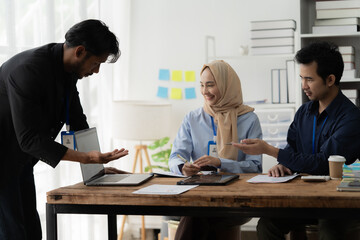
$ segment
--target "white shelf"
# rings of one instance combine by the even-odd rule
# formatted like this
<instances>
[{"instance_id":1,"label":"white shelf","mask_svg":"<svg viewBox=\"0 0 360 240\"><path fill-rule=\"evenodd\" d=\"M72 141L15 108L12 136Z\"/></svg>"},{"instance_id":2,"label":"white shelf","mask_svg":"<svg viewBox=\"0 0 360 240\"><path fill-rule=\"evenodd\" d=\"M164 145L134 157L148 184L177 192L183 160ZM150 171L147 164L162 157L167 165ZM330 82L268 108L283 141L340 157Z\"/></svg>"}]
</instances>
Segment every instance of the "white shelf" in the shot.
<instances>
[{"instance_id":1,"label":"white shelf","mask_svg":"<svg viewBox=\"0 0 360 240\"><path fill-rule=\"evenodd\" d=\"M340 34L342 33L338 34L300 34L300 38L324 38L341 37L360 37L360 32L356 33L348 34Z\"/></svg>"}]
</instances>

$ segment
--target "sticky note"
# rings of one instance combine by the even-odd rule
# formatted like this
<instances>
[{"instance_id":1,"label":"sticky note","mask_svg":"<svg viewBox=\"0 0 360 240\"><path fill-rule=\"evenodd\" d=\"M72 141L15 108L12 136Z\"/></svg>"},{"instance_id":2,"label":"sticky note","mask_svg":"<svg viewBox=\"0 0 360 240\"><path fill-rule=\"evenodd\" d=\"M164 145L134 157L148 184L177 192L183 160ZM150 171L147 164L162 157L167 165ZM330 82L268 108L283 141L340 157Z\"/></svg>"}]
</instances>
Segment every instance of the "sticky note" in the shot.
<instances>
[{"instance_id":1,"label":"sticky note","mask_svg":"<svg viewBox=\"0 0 360 240\"><path fill-rule=\"evenodd\" d=\"M195 88L185 88L185 99L195 99L196 97Z\"/></svg>"},{"instance_id":2,"label":"sticky note","mask_svg":"<svg viewBox=\"0 0 360 240\"><path fill-rule=\"evenodd\" d=\"M170 71L167 69L160 69L159 72L159 80L163 80L167 81L165 80L170 80Z\"/></svg>"},{"instance_id":3,"label":"sticky note","mask_svg":"<svg viewBox=\"0 0 360 240\"><path fill-rule=\"evenodd\" d=\"M182 89L180 88L172 88L171 91L170 95L170 99L182 99Z\"/></svg>"},{"instance_id":4,"label":"sticky note","mask_svg":"<svg viewBox=\"0 0 360 240\"><path fill-rule=\"evenodd\" d=\"M174 70L172 71L171 80L174 81L182 81L183 77L182 79L182 71L180 70Z\"/></svg>"},{"instance_id":5,"label":"sticky note","mask_svg":"<svg viewBox=\"0 0 360 240\"><path fill-rule=\"evenodd\" d=\"M195 71L185 71L185 81L188 82L195 82Z\"/></svg>"},{"instance_id":6,"label":"sticky note","mask_svg":"<svg viewBox=\"0 0 360 240\"><path fill-rule=\"evenodd\" d=\"M157 93L157 97L164 98L168 98L168 88L166 87L160 87L159 85Z\"/></svg>"}]
</instances>

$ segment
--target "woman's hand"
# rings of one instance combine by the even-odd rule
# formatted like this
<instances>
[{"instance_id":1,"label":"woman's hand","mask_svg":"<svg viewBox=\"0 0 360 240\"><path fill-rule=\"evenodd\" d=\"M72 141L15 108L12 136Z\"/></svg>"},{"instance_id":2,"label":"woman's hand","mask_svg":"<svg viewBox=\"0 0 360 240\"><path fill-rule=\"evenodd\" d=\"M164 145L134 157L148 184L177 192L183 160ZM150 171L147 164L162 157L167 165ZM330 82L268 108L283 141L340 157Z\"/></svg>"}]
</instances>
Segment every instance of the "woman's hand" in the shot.
<instances>
[{"instance_id":1,"label":"woman's hand","mask_svg":"<svg viewBox=\"0 0 360 240\"><path fill-rule=\"evenodd\" d=\"M219 167L221 166L221 162L219 158L214 157L206 155L203 156L199 158L195 161L194 160L194 164L198 165L199 167L210 166Z\"/></svg>"},{"instance_id":2,"label":"woman's hand","mask_svg":"<svg viewBox=\"0 0 360 240\"><path fill-rule=\"evenodd\" d=\"M186 162L183 167L182 170L183 175L187 176L191 176L197 174L200 170L200 166L199 166L196 164L191 163L187 162Z\"/></svg>"}]
</instances>

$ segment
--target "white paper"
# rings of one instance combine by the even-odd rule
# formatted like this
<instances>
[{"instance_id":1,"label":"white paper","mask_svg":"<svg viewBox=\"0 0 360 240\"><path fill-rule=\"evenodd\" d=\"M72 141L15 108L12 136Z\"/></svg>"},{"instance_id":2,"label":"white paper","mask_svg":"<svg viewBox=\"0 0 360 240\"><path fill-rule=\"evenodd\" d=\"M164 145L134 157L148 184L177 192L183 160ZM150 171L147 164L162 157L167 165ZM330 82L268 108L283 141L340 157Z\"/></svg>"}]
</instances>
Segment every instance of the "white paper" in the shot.
<instances>
[{"instance_id":1,"label":"white paper","mask_svg":"<svg viewBox=\"0 0 360 240\"><path fill-rule=\"evenodd\" d=\"M295 174L282 177L270 177L266 174L267 175L258 175L248 180L247 181L247 182L252 183L280 183L289 181L293 179L299 175L296 172Z\"/></svg>"},{"instance_id":2,"label":"white paper","mask_svg":"<svg viewBox=\"0 0 360 240\"><path fill-rule=\"evenodd\" d=\"M188 186L182 185L168 185L154 184L147 187L139 189L139 190L133 192L133 194L149 194L168 195L173 195L180 194L198 186L199 185L186 185Z\"/></svg>"}]
</instances>

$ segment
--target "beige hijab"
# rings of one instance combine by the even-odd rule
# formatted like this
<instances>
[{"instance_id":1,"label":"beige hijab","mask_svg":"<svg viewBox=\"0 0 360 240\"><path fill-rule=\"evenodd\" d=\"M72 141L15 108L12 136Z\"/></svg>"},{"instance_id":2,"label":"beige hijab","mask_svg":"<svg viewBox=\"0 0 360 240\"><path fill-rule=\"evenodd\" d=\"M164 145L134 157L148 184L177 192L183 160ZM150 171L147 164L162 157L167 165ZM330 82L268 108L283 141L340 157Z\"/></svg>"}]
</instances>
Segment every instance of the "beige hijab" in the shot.
<instances>
[{"instance_id":1,"label":"beige hijab","mask_svg":"<svg viewBox=\"0 0 360 240\"><path fill-rule=\"evenodd\" d=\"M237 125L237 116L253 111L255 109L243 104L241 85L239 77L229 64L222 60L216 60L208 64L205 64L202 69L200 75L201 75L205 68L209 67L214 77L221 96L217 103L215 105L211 106L205 102L203 109L214 118L214 120L217 125L217 148L219 157L228 159L237 160L238 153L238 149L234 147L224 144L231 142L238 142Z\"/></svg>"}]
</instances>

